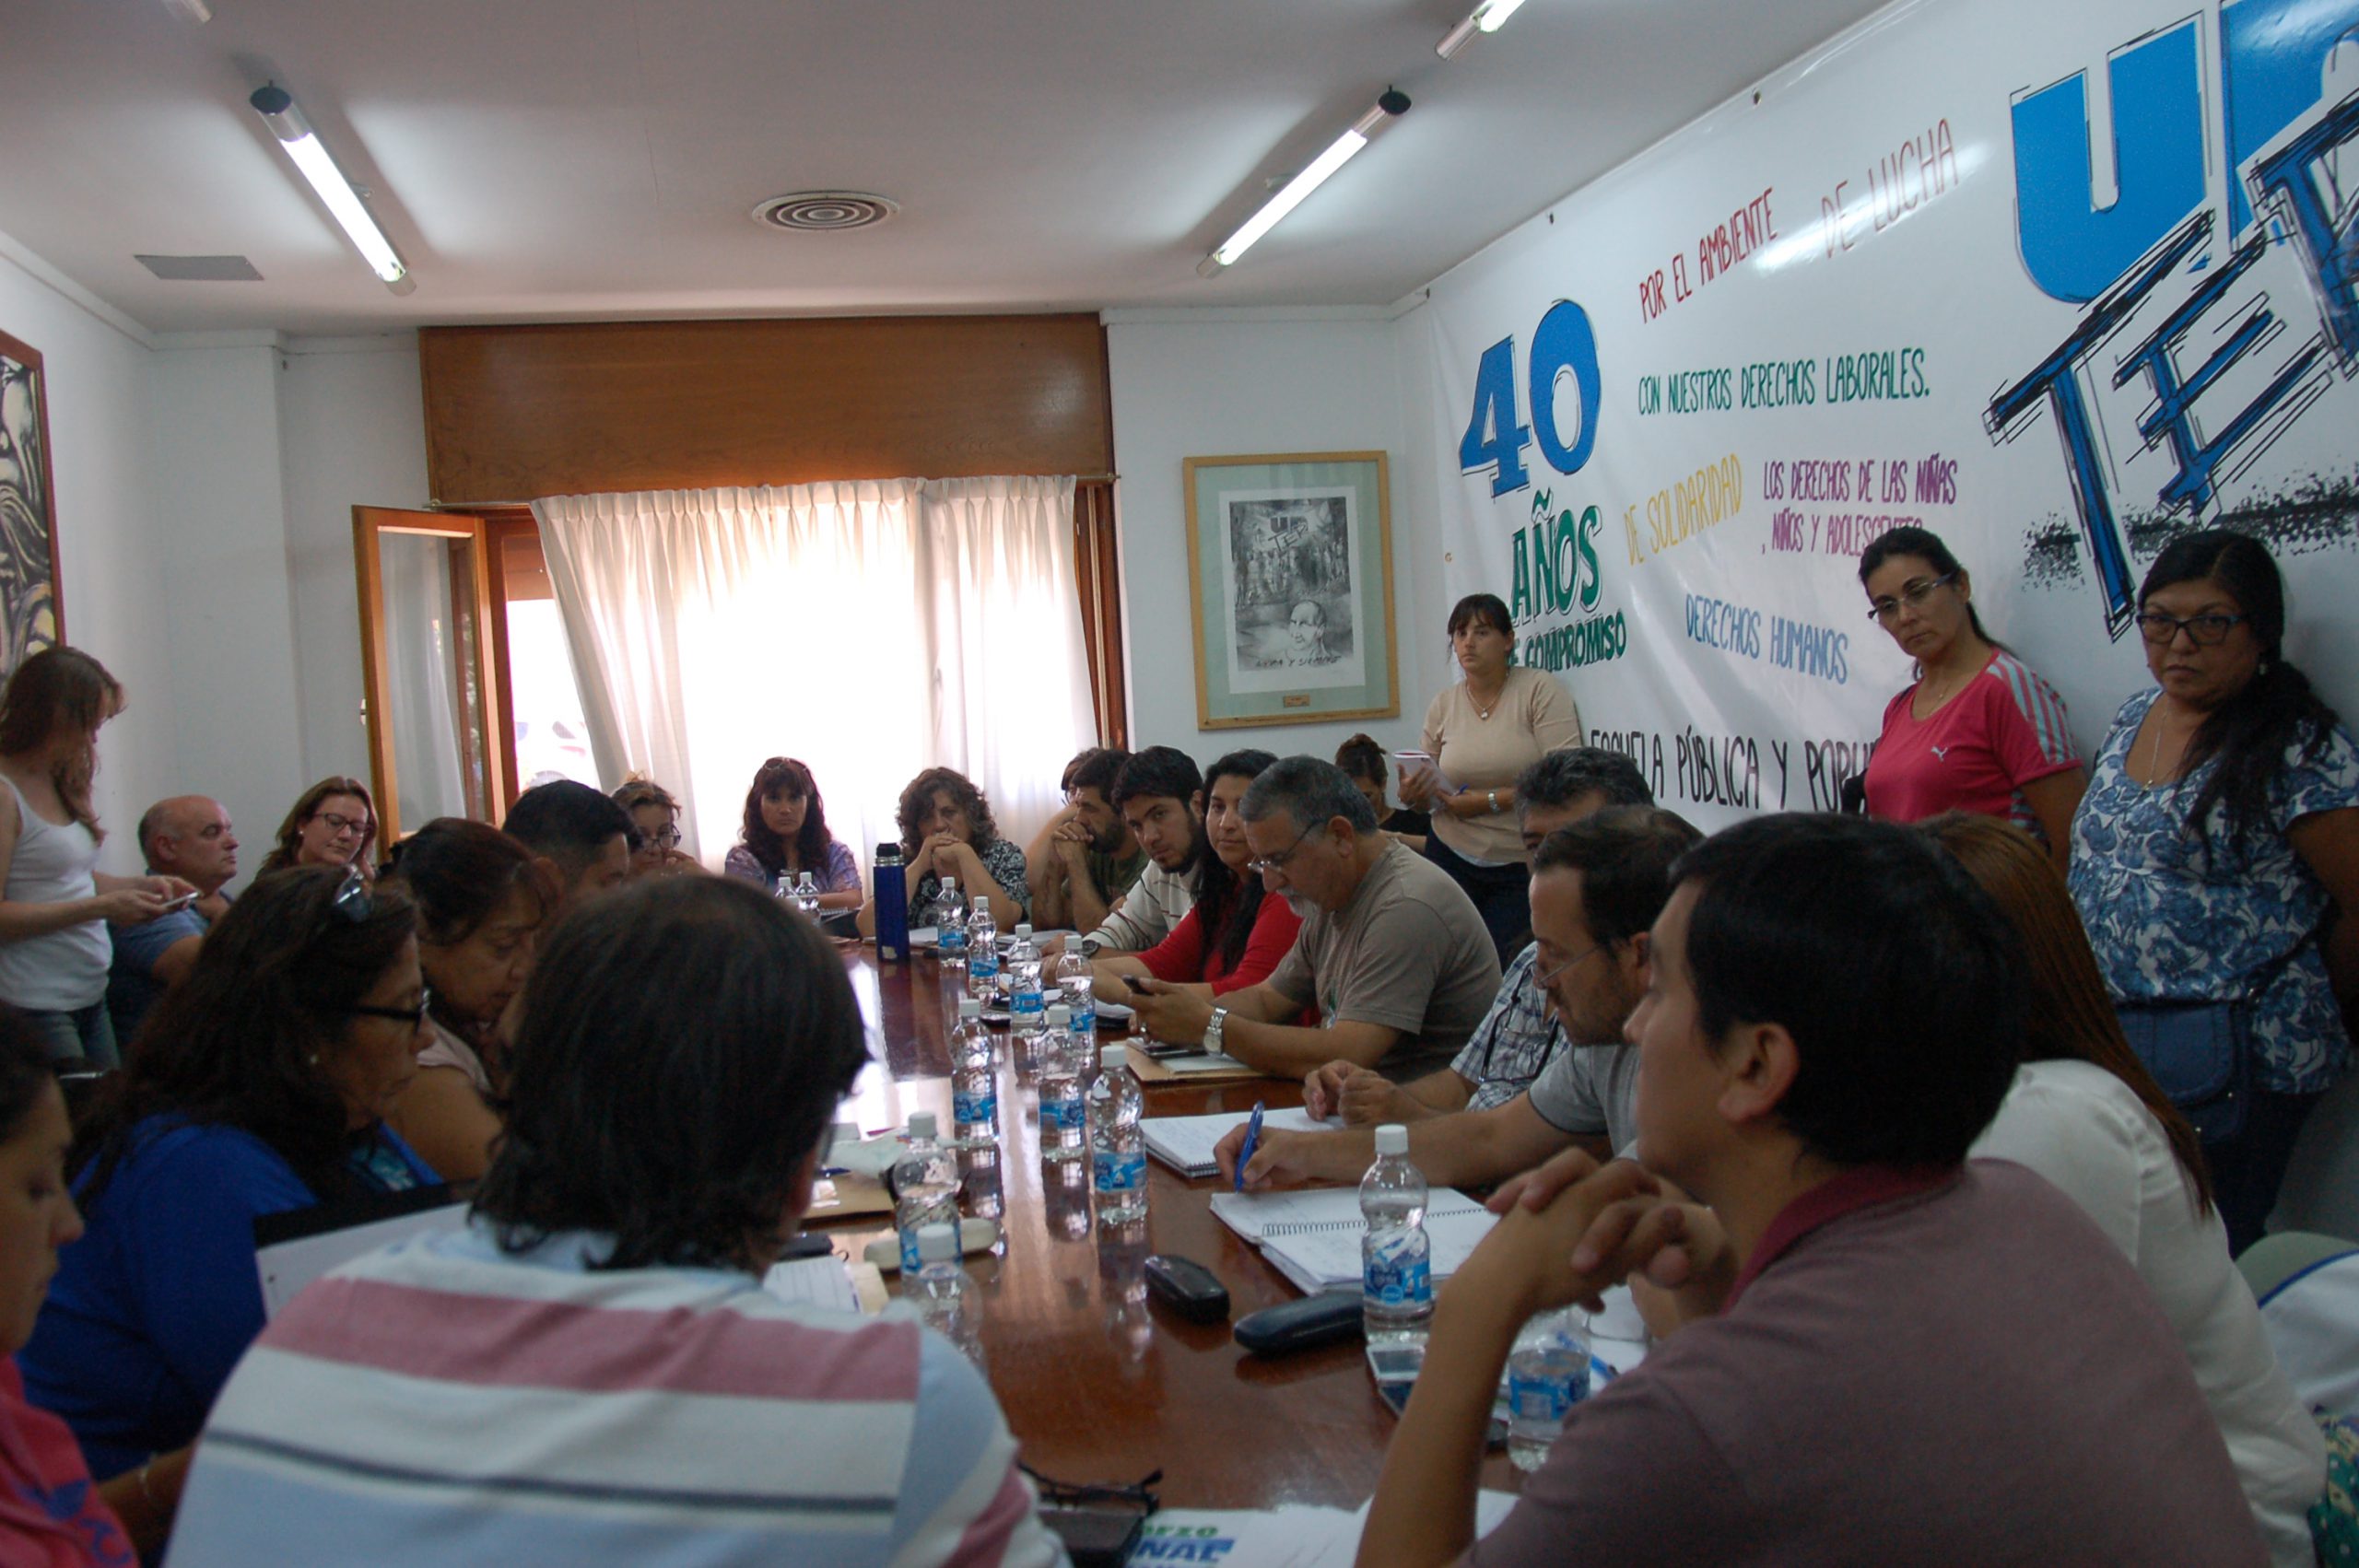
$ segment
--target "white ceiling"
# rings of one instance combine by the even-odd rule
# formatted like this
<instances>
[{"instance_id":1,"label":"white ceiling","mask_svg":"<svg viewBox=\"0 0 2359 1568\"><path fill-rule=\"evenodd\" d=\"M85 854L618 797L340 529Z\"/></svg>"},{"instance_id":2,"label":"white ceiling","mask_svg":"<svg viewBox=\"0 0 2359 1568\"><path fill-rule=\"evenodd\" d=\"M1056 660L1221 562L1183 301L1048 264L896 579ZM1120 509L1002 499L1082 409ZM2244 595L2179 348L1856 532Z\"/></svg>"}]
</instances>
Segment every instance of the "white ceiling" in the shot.
<instances>
[{"instance_id":1,"label":"white ceiling","mask_svg":"<svg viewBox=\"0 0 2359 1568\"><path fill-rule=\"evenodd\" d=\"M211 0L212 21L191 26L159 0L0 0L0 231L154 332L266 327L315 334L480 321L1138 307L1390 305L1558 198L1884 4L1884 0L1532 0L1503 29L1441 63L1432 46L1473 0ZM395 298L365 270L244 100L271 79L288 88L372 203L418 284ZM1415 106L1225 276L1198 278L1201 257L1391 84ZM827 187L881 193L903 209L883 228L830 236L766 232L747 214L765 196ZM149 276L134 254L233 253L252 258L264 282L168 284Z\"/></svg>"}]
</instances>

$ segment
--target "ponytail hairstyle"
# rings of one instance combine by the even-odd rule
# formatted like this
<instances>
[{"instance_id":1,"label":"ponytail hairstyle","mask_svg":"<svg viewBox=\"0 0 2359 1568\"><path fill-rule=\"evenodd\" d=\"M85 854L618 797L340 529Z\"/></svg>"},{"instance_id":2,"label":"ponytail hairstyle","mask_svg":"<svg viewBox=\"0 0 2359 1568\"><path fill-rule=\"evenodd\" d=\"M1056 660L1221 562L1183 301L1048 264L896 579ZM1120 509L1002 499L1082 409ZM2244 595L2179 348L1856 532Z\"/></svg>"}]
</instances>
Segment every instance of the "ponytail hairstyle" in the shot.
<instances>
[{"instance_id":1,"label":"ponytail hairstyle","mask_svg":"<svg viewBox=\"0 0 2359 1568\"><path fill-rule=\"evenodd\" d=\"M1244 955L1265 891L1262 878L1249 872L1241 877L1207 847L1196 868L1192 895L1203 930L1207 952L1217 953L1226 969L1233 970ZM1277 760L1270 751L1248 748L1227 754L1215 760L1205 771L1203 780L1208 804L1212 787L1225 776L1256 778Z\"/></svg>"},{"instance_id":2,"label":"ponytail hairstyle","mask_svg":"<svg viewBox=\"0 0 2359 1568\"><path fill-rule=\"evenodd\" d=\"M2285 613L2283 577L2266 546L2250 535L2222 528L2185 534L2165 548L2140 586L2141 609L2154 592L2182 582L2209 580L2232 597L2260 648L2260 661L2251 681L2206 717L2189 743L2182 778L2216 757L2220 765L2198 793L2186 819L2209 862L2215 849L2207 820L2215 805L2224 808L2226 848L2244 857L2253 837L2271 828L2270 788L2295 747L2306 761L2322 755L2340 719L2316 694L2307 677L2283 656Z\"/></svg>"},{"instance_id":3,"label":"ponytail hairstyle","mask_svg":"<svg viewBox=\"0 0 2359 1568\"><path fill-rule=\"evenodd\" d=\"M1925 559L1940 577L1967 575L1962 564L1938 535L1927 529L1913 525L1904 525L1888 530L1869 544L1860 554L1857 575L1864 590L1868 579L1893 556L1914 556ZM1979 618L1978 613L1970 598L1965 601L1972 630L1981 640L1998 651L2012 653L2012 649L1990 635Z\"/></svg>"}]
</instances>

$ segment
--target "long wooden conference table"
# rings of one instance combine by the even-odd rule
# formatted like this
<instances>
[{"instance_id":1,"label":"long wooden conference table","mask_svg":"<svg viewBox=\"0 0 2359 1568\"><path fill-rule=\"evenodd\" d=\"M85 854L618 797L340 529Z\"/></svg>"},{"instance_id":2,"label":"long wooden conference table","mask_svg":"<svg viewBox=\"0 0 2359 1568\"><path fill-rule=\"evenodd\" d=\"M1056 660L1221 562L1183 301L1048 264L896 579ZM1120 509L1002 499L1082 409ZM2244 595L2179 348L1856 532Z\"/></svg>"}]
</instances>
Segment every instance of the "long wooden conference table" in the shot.
<instances>
[{"instance_id":1,"label":"long wooden conference table","mask_svg":"<svg viewBox=\"0 0 2359 1568\"><path fill-rule=\"evenodd\" d=\"M1038 1137L1037 1093L1006 1057L999 1071L1001 1144L996 1174L973 1169L961 1205L970 1214L1000 1208L1001 1247L966 1259L978 1295L987 1371L1027 1465L1060 1482L1128 1484L1161 1469L1160 1496L1168 1506L1258 1509L1299 1503L1355 1507L1371 1494L1396 1420L1377 1394L1357 1341L1271 1360L1247 1354L1233 1340L1230 1323L1190 1324L1147 1296L1143 1268L1151 1252L1179 1253L1208 1267L1229 1292L1232 1319L1300 1293L1208 1210L1215 1179L1189 1180L1151 1160L1146 1235L1100 1232L1093 1221L1086 1159L1043 1169ZM866 945L844 954L869 1031L872 1065L840 1115L871 1133L905 1125L910 1112L930 1110L950 1128L948 1033L957 992L929 954L886 965ZM1148 1117L1300 1105L1300 1084L1275 1080L1213 1085L1146 1085ZM851 1258L886 1224L873 1216L827 1228ZM1512 1491L1517 1472L1496 1451L1485 1461L1484 1485Z\"/></svg>"}]
</instances>

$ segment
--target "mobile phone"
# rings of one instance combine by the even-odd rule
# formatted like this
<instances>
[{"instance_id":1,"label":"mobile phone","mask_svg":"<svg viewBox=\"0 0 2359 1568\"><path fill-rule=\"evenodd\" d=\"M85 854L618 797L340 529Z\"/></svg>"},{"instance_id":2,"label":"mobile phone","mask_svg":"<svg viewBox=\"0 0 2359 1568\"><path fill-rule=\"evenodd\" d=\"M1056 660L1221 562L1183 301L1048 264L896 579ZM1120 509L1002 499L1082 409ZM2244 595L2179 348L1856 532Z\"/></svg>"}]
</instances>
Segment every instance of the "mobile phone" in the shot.
<instances>
[{"instance_id":1,"label":"mobile phone","mask_svg":"<svg viewBox=\"0 0 2359 1568\"><path fill-rule=\"evenodd\" d=\"M190 907L198 899L199 894L192 892L169 900L162 907L158 914L168 914Z\"/></svg>"}]
</instances>

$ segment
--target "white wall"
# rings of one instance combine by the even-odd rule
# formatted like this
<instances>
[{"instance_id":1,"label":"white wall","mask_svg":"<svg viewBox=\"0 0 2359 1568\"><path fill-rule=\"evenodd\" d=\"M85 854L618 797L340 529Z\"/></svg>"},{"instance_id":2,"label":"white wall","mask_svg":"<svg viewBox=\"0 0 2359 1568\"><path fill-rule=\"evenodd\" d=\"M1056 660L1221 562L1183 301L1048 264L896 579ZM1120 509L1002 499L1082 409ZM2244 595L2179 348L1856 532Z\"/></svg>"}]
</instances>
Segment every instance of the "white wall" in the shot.
<instances>
[{"instance_id":1,"label":"white wall","mask_svg":"<svg viewBox=\"0 0 2359 1568\"><path fill-rule=\"evenodd\" d=\"M158 511L154 555L166 574L167 625L172 649L171 712L177 765L171 778L154 791L204 793L223 802L241 837L243 873L249 878L266 852L269 832L301 787L295 671L298 658L288 597L275 342L241 333L241 341L218 346L167 341L148 358L153 484Z\"/></svg>"},{"instance_id":2,"label":"white wall","mask_svg":"<svg viewBox=\"0 0 2359 1568\"><path fill-rule=\"evenodd\" d=\"M63 605L67 640L94 653L125 685L131 707L102 738L94 803L111 832L101 864L118 872L138 870L132 829L138 814L177 773L172 693L176 651L169 632L164 554L159 544L147 439L150 352L136 327L102 308L0 235L0 328L41 353L44 358L55 510L62 556Z\"/></svg>"},{"instance_id":3,"label":"white wall","mask_svg":"<svg viewBox=\"0 0 2359 1568\"><path fill-rule=\"evenodd\" d=\"M415 333L360 338L290 339L285 346L277 392L284 462L285 549L297 646L303 651L297 673L302 784L334 774L369 778L351 513L354 504L417 509L428 501L421 387Z\"/></svg>"},{"instance_id":4,"label":"white wall","mask_svg":"<svg viewBox=\"0 0 2359 1568\"><path fill-rule=\"evenodd\" d=\"M1409 452L1399 326L1376 312L1165 311L1109 311L1106 318L1115 442L1132 745L1170 744L1207 763L1224 751L1249 746L1331 757L1341 740L1362 730L1389 746L1414 745L1426 704L1447 675L1444 602L1437 598L1441 547L1432 527L1430 454ZM1399 719L1203 731L1197 728L1181 462L1190 456L1379 450L1390 454L1394 614L1402 711Z\"/></svg>"}]
</instances>

